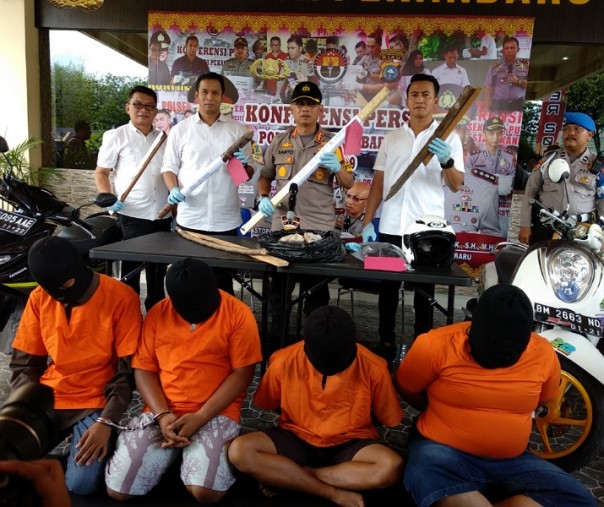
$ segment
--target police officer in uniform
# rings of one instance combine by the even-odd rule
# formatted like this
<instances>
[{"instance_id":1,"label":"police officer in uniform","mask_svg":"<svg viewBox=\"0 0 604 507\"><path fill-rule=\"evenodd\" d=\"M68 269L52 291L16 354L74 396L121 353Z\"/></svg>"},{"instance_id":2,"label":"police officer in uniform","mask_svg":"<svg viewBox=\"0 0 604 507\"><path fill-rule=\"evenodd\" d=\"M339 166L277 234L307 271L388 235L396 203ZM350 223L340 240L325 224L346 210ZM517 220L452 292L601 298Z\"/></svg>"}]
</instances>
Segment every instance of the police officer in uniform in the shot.
<instances>
[{"instance_id":1,"label":"police officer in uniform","mask_svg":"<svg viewBox=\"0 0 604 507\"><path fill-rule=\"evenodd\" d=\"M248 54L248 43L245 37L237 37L234 42L234 57L225 61L221 73L224 76L238 76L251 77L250 67L253 63L252 59L247 58Z\"/></svg>"},{"instance_id":2,"label":"police officer in uniform","mask_svg":"<svg viewBox=\"0 0 604 507\"><path fill-rule=\"evenodd\" d=\"M501 140L505 130L505 123L498 117L491 117L483 125L483 131L485 139L485 147L471 152L466 158L464 184L460 192L456 193L446 190L445 204L449 214L448 218L457 232L481 232L486 234L505 235L507 231L502 230L498 214L499 202L499 196L509 195L512 189L515 172L515 155L513 151L501 146Z\"/></svg>"},{"instance_id":3,"label":"police officer in uniform","mask_svg":"<svg viewBox=\"0 0 604 507\"><path fill-rule=\"evenodd\" d=\"M516 59L520 42L514 37L506 37L503 42L503 60L493 63L489 68L485 81L485 107L490 110L500 112L521 111L523 107L529 69L529 63L527 59Z\"/></svg>"},{"instance_id":4,"label":"police officer in uniform","mask_svg":"<svg viewBox=\"0 0 604 507\"><path fill-rule=\"evenodd\" d=\"M273 216L271 228L275 231L282 230L287 222L287 207L289 199L283 199L277 209L274 208L269 197L271 182L275 179L277 192L282 188L301 170L333 135L319 127L318 120L323 112L321 91L315 83L308 81L297 84L292 93L291 109L295 124L283 133L276 136L268 147L264 155L264 164L258 182L258 189L261 196L258 208L265 216ZM334 180L345 189L351 188L354 182L352 169L342 165L337 153L324 153L320 160L321 164L305 183L299 186L294 214L300 217L299 228L319 231L334 230L336 220L333 199L333 188ZM279 339L281 329L287 330L287 316L282 315L281 291L283 279L279 276L275 276L272 281L269 296L272 320L272 325L269 340ZM326 284L307 297L304 310L307 315L316 307L328 304L330 295ZM311 288L319 282L321 278L305 276L302 282L302 289ZM292 294L286 294L286 302Z\"/></svg>"},{"instance_id":5,"label":"police officer in uniform","mask_svg":"<svg viewBox=\"0 0 604 507\"><path fill-rule=\"evenodd\" d=\"M602 176L594 165L596 154L587 149L587 143L594 135L596 128L595 123L591 117L584 113L568 111L565 115L565 124L562 129L563 149L558 149L546 154L530 175L527 184L522 205L519 241L527 244L550 239L554 231L550 225L542 223L537 212L533 212L530 199L538 199L543 206L562 213L568 207L568 213L575 216L580 221L592 222L604 214L604 194L598 191L602 183ZM570 167L570 175L566 181L568 197L562 182L556 183L551 180L547 170L552 161L560 158L566 160Z\"/></svg>"}]
</instances>

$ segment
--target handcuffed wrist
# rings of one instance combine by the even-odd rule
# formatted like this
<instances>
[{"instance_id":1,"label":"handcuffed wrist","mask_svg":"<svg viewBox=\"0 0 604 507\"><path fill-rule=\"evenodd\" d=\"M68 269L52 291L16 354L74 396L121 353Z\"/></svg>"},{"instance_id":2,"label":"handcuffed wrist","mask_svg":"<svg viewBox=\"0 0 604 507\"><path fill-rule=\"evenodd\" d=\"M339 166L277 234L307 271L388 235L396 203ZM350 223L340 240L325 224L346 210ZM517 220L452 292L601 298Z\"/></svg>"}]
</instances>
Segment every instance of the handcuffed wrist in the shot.
<instances>
[{"instance_id":1,"label":"handcuffed wrist","mask_svg":"<svg viewBox=\"0 0 604 507\"><path fill-rule=\"evenodd\" d=\"M173 413L172 411L168 409L169 410L165 410L153 415L153 420L157 423L159 423L159 420L165 415Z\"/></svg>"}]
</instances>

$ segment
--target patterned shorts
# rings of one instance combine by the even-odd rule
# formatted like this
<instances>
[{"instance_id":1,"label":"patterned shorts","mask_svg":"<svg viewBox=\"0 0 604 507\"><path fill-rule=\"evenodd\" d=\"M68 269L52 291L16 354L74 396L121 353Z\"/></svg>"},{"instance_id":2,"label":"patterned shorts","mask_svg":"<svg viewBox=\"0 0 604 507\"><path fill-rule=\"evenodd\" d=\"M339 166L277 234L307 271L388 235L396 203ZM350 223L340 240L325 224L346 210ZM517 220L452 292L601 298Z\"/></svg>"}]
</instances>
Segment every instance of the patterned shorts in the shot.
<instances>
[{"instance_id":1,"label":"patterned shorts","mask_svg":"<svg viewBox=\"0 0 604 507\"><path fill-rule=\"evenodd\" d=\"M153 424L141 430L123 431L119 435L115 452L108 463L105 472L106 485L113 490L128 495L146 495L158 482L182 450L181 479L186 486L198 486L216 491L226 491L236 481L226 455L226 447L239 433L240 426L230 418L223 416L216 416L190 437L191 445L181 449L161 448L163 436L159 425ZM130 426L143 426L152 420L152 414L144 413L130 422Z\"/></svg>"}]
</instances>

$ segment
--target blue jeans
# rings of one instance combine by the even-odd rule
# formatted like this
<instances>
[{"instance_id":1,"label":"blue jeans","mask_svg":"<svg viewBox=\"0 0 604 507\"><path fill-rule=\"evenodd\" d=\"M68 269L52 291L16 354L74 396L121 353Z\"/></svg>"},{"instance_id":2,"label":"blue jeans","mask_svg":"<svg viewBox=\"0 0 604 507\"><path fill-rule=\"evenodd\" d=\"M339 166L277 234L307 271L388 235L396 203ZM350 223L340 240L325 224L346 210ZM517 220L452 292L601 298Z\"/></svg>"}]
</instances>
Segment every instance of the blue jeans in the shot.
<instances>
[{"instance_id":1,"label":"blue jeans","mask_svg":"<svg viewBox=\"0 0 604 507\"><path fill-rule=\"evenodd\" d=\"M77 465L75 461L75 457L79 451L76 447L82 436L95 422L97 418L102 414L100 410L79 421L72 427L72 437L70 445L70 454L67 461L65 477L67 488L70 492L81 495L87 495L93 493L102 487L104 480L104 469L110 453L101 461L95 460L91 465ZM109 444L109 452L113 449L115 439L113 434Z\"/></svg>"},{"instance_id":2,"label":"blue jeans","mask_svg":"<svg viewBox=\"0 0 604 507\"><path fill-rule=\"evenodd\" d=\"M526 451L518 457L499 459L478 457L430 440L420 438L410 443L408 459L404 475L404 484L419 507L428 507L437 501L446 497L474 491L484 492L489 486L498 486L509 492L509 496L524 495L546 507L595 507L596 503L591 493L578 481L558 467Z\"/></svg>"}]
</instances>

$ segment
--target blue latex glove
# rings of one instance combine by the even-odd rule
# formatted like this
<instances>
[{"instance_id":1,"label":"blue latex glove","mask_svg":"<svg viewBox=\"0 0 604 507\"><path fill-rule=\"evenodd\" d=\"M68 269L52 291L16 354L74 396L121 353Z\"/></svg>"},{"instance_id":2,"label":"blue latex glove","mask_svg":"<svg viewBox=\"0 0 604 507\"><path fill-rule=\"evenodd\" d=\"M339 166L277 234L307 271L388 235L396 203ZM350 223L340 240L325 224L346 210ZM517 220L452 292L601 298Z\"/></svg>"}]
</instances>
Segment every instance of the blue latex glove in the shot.
<instances>
[{"instance_id":1,"label":"blue latex glove","mask_svg":"<svg viewBox=\"0 0 604 507\"><path fill-rule=\"evenodd\" d=\"M274 207L269 197L263 197L260 201L258 205L258 209L263 215L267 217L273 214L274 212Z\"/></svg>"},{"instance_id":2,"label":"blue latex glove","mask_svg":"<svg viewBox=\"0 0 604 507\"><path fill-rule=\"evenodd\" d=\"M357 252L361 250L361 246L359 243L353 242L348 242L344 244L344 245L347 252Z\"/></svg>"},{"instance_id":3,"label":"blue latex glove","mask_svg":"<svg viewBox=\"0 0 604 507\"><path fill-rule=\"evenodd\" d=\"M341 164L336 154L332 152L325 152L327 153L322 153L319 160L321 165L327 168L333 172L333 173L337 173L341 168Z\"/></svg>"},{"instance_id":4,"label":"blue latex glove","mask_svg":"<svg viewBox=\"0 0 604 507\"><path fill-rule=\"evenodd\" d=\"M169 204L175 205L186 200L186 197L183 195L178 187L175 187L171 189L167 200Z\"/></svg>"},{"instance_id":5,"label":"blue latex glove","mask_svg":"<svg viewBox=\"0 0 604 507\"><path fill-rule=\"evenodd\" d=\"M363 228L362 233L362 237L363 243L367 243L372 241L376 241L377 237L374 226L371 222Z\"/></svg>"},{"instance_id":6,"label":"blue latex glove","mask_svg":"<svg viewBox=\"0 0 604 507\"><path fill-rule=\"evenodd\" d=\"M116 212L116 213L121 211L124 207L124 202L118 199L113 205L106 208L109 211Z\"/></svg>"},{"instance_id":7,"label":"blue latex glove","mask_svg":"<svg viewBox=\"0 0 604 507\"><path fill-rule=\"evenodd\" d=\"M244 166L248 164L248 160L247 157L244 152L240 149L234 153L234 157L236 157L241 163Z\"/></svg>"},{"instance_id":8,"label":"blue latex glove","mask_svg":"<svg viewBox=\"0 0 604 507\"><path fill-rule=\"evenodd\" d=\"M437 158L440 164L446 164L451 157L451 146L447 143L443 141L439 138L435 138L428 146L430 152L434 154Z\"/></svg>"}]
</instances>

